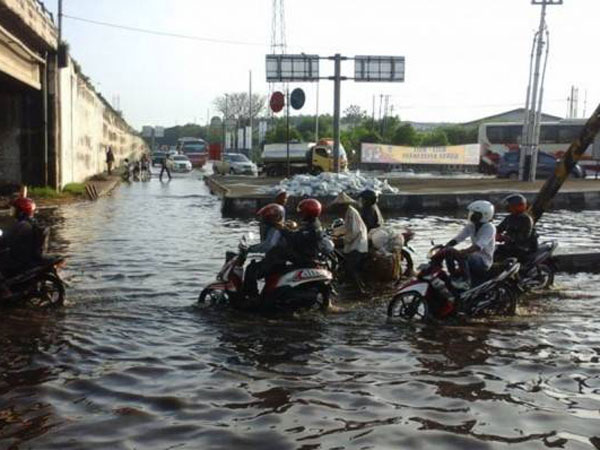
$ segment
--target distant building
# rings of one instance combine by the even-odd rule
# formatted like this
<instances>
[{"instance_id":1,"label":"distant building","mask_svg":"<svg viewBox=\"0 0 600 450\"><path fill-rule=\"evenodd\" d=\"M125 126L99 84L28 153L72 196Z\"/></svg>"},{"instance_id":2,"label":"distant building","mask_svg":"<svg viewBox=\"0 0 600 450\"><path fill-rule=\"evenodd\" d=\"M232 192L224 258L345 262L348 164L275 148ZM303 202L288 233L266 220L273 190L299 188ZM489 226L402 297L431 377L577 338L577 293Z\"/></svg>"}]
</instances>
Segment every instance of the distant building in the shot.
<instances>
[{"instance_id":1,"label":"distant building","mask_svg":"<svg viewBox=\"0 0 600 450\"><path fill-rule=\"evenodd\" d=\"M481 123L488 122L522 122L524 119L524 107L516 109L478 119L460 124L465 127L478 127ZM541 116L541 122L556 121L564 119L558 116L542 113Z\"/></svg>"}]
</instances>

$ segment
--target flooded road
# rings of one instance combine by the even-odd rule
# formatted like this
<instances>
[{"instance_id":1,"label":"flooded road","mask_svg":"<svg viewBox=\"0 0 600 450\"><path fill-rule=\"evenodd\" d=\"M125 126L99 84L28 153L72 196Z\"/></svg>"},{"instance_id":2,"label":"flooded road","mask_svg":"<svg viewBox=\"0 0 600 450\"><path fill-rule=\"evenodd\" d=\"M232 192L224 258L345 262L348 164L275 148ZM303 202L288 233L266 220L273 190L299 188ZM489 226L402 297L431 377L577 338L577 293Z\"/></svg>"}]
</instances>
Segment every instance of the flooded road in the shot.
<instances>
[{"instance_id":1,"label":"flooded road","mask_svg":"<svg viewBox=\"0 0 600 450\"><path fill-rule=\"evenodd\" d=\"M46 218L53 223L53 250L67 255L68 305L57 313L8 309L0 320L0 448L87 449L263 449L507 448L600 448L600 275L559 276L554 291L526 302L517 317L446 327L410 327L385 321L386 299L345 302L345 313L269 319L232 312L200 310L193 305L202 285L211 280L222 264L226 249L234 249L243 232L256 228L247 221L221 218L219 205L195 174L162 185L156 180L121 187L113 196L93 203L61 207ZM541 235L560 239L564 249L595 249L600 233L600 212L556 212L543 217ZM393 223L411 225L417 233L415 244L421 255L429 248L431 238L443 243L460 228L461 219L443 217L394 219Z\"/></svg>"}]
</instances>

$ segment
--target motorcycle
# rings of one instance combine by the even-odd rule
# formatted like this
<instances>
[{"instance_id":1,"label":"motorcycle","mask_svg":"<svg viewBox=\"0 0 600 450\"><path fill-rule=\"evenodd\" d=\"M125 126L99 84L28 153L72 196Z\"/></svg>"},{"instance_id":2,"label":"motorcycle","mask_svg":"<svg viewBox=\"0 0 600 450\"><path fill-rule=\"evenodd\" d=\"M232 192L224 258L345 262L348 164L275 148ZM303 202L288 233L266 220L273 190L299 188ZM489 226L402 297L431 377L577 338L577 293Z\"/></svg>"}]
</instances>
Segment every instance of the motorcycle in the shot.
<instances>
[{"instance_id":1,"label":"motorcycle","mask_svg":"<svg viewBox=\"0 0 600 450\"><path fill-rule=\"evenodd\" d=\"M551 241L540 244L538 249L532 257L523 262L520 272L520 278L519 285L524 291L528 291L538 293L547 289L554 283L555 267L552 261L554 251L558 246L557 241Z\"/></svg>"},{"instance_id":2,"label":"motorcycle","mask_svg":"<svg viewBox=\"0 0 600 450\"><path fill-rule=\"evenodd\" d=\"M387 315L391 318L400 318L408 321L413 320L429 321L435 319L442 320L452 315L458 314L472 316L478 316L487 314L514 315L516 311L517 293L515 287L520 265L514 258L507 259L501 272L497 275L478 285L465 289L457 289L453 287L451 276L444 268L444 259L451 258L459 259L455 249L445 249L440 244L431 249L428 256L429 262L420 266L416 277L399 286L388 306ZM454 296L454 302L449 301Z\"/></svg>"},{"instance_id":3,"label":"motorcycle","mask_svg":"<svg viewBox=\"0 0 600 450\"><path fill-rule=\"evenodd\" d=\"M323 266L309 267L296 267L288 264L280 270L267 276L262 290L258 299L250 299L243 293L244 266L249 252L245 236L240 243L238 253L227 251L225 263L217 275L216 280L204 288L199 295L197 303L212 306L230 306L237 309L263 311L282 311L291 312L304 309L314 309L327 310L330 304L332 273Z\"/></svg>"},{"instance_id":4,"label":"motorcycle","mask_svg":"<svg viewBox=\"0 0 600 450\"><path fill-rule=\"evenodd\" d=\"M45 257L42 262L32 268L20 273L10 274L5 274L4 282L12 294L0 302L1 306L25 304L40 308L51 308L63 306L65 298L65 284L57 271L65 265L65 258L55 256L53 257ZM2 236L2 230L0 230L0 236Z\"/></svg>"}]
</instances>

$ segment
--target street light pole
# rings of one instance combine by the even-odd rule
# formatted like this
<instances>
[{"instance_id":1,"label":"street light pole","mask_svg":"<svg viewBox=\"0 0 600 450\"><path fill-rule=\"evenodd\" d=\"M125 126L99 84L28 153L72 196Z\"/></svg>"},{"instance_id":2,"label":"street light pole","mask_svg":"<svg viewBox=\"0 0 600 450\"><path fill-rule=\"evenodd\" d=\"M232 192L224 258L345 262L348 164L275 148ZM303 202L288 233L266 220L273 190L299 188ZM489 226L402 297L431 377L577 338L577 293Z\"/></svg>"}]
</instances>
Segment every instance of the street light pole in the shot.
<instances>
[{"instance_id":1,"label":"street light pole","mask_svg":"<svg viewBox=\"0 0 600 450\"><path fill-rule=\"evenodd\" d=\"M333 58L334 62L334 75L333 79L334 83L334 110L333 123L334 145L333 149L334 165L334 172L339 174L340 168L340 163L339 159L340 155L340 109L341 87L341 56L338 52Z\"/></svg>"}]
</instances>

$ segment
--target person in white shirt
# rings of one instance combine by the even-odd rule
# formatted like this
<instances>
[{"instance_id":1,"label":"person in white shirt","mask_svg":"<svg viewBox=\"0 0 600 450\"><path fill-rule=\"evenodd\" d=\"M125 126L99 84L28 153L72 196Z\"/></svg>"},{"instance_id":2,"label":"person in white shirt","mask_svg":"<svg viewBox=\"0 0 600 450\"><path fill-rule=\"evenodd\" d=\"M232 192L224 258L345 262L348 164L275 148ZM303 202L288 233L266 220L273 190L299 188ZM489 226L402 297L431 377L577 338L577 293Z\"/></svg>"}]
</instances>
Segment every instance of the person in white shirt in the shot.
<instances>
[{"instance_id":1,"label":"person in white shirt","mask_svg":"<svg viewBox=\"0 0 600 450\"><path fill-rule=\"evenodd\" d=\"M368 237L367 228L359 213L353 205L358 204L350 197L344 193L340 193L330 206L340 206L344 214L343 246L344 264L350 278L356 282L361 292L365 291L364 284L361 278L361 272L362 266L368 254Z\"/></svg>"},{"instance_id":2,"label":"person in white shirt","mask_svg":"<svg viewBox=\"0 0 600 450\"><path fill-rule=\"evenodd\" d=\"M454 246L470 237L471 245L468 247L458 252L460 256L465 258L464 270L467 281L470 285L474 285L484 280L487 272L493 264L493 259L495 248L495 240L496 228L491 222L494 215L494 207L489 201L479 200L468 205L468 222L458 235L448 242L447 246Z\"/></svg>"}]
</instances>

